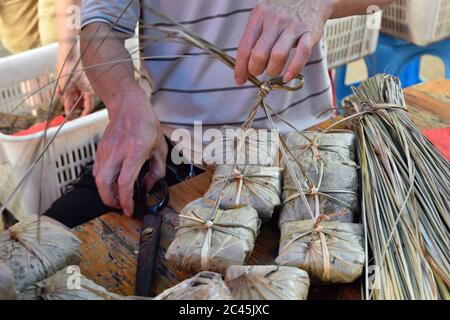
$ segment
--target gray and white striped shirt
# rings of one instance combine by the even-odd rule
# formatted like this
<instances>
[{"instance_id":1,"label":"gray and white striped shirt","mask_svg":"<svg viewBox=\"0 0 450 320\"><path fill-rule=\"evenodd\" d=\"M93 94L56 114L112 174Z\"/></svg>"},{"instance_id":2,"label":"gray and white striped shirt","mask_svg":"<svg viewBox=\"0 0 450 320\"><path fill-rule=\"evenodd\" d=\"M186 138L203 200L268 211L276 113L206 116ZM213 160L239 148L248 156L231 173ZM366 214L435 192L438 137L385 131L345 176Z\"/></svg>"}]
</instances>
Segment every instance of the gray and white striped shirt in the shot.
<instances>
[{"instance_id":1,"label":"gray and white striped shirt","mask_svg":"<svg viewBox=\"0 0 450 320\"><path fill-rule=\"evenodd\" d=\"M152 103L161 122L169 127L191 127L194 121L202 121L204 126L219 127L226 125L240 125L246 118L250 108L255 102L257 90L251 83L239 87L235 84L233 70L189 44L161 41L145 48L144 53L146 57L159 56L190 55L186 58L173 58L147 59L146 64L154 84ZM115 24L115 30L133 35L137 22L141 19L145 22L162 23L145 8L152 6L171 16L184 25L226 51L230 55L235 56L240 39L245 29L250 12L260 2L256 0L120 0L110 1L104 0L83 0L82 26L95 22L105 22L111 25ZM325 116L331 116L325 112L332 104L331 86L327 70L325 41L321 41L314 49L309 61L302 73L305 77L305 88L295 93L273 92L266 98L272 108L284 117L288 119L299 129L304 129L323 121ZM259 112L253 125L258 128L270 127L263 113ZM152 35L153 30L146 29L143 37ZM281 131L287 131L287 127L280 124Z\"/></svg>"}]
</instances>

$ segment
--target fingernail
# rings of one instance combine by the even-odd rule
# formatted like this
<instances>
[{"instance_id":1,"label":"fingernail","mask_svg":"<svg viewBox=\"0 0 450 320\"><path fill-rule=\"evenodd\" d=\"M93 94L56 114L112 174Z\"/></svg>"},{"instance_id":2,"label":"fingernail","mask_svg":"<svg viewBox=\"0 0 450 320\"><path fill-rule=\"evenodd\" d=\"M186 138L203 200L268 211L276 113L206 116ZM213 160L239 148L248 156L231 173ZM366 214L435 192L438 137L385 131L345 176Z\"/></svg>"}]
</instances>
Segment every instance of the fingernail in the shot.
<instances>
[{"instance_id":1,"label":"fingernail","mask_svg":"<svg viewBox=\"0 0 450 320\"><path fill-rule=\"evenodd\" d=\"M236 83L239 85L243 85L245 82L246 81L240 78L235 78Z\"/></svg>"},{"instance_id":2,"label":"fingernail","mask_svg":"<svg viewBox=\"0 0 450 320\"><path fill-rule=\"evenodd\" d=\"M287 72L284 77L283 80L286 83L292 80L294 76L292 73L293 72Z\"/></svg>"}]
</instances>

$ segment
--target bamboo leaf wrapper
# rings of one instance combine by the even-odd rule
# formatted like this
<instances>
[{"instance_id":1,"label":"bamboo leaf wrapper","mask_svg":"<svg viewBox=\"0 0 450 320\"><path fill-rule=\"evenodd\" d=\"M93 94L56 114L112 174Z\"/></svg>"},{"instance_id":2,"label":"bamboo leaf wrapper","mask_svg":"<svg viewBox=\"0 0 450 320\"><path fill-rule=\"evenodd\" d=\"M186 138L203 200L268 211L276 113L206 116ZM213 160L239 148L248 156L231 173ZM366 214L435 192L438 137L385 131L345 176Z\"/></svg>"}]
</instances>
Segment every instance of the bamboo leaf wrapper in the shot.
<instances>
[{"instance_id":1,"label":"bamboo leaf wrapper","mask_svg":"<svg viewBox=\"0 0 450 320\"><path fill-rule=\"evenodd\" d=\"M220 197L220 207L223 209L231 209L248 205L254 208L263 222L270 220L276 206L280 205L281 183L281 177L283 169L278 167L268 167L244 165L237 165L233 171L233 165L219 165L216 170L209 189L204 197L214 201ZM226 184L222 195L220 195L221 187L226 180ZM229 174L231 169L231 176Z\"/></svg>"},{"instance_id":2,"label":"bamboo leaf wrapper","mask_svg":"<svg viewBox=\"0 0 450 320\"><path fill-rule=\"evenodd\" d=\"M233 299L238 300L306 300L308 293L310 283L308 274L304 271L297 268L274 266L230 266L227 270L225 281L231 292Z\"/></svg>"},{"instance_id":3,"label":"bamboo leaf wrapper","mask_svg":"<svg viewBox=\"0 0 450 320\"><path fill-rule=\"evenodd\" d=\"M2 261L10 268L14 275L17 291L20 292L26 288L48 277L69 265L75 265L79 263L80 259L80 241L71 232L56 224L45 219L42 219L39 226L37 219L33 217L24 220L18 223L7 230L0 233L0 261Z\"/></svg>"},{"instance_id":4,"label":"bamboo leaf wrapper","mask_svg":"<svg viewBox=\"0 0 450 320\"><path fill-rule=\"evenodd\" d=\"M206 270L214 271L224 274L228 265L243 265L253 250L255 240L259 230L260 222L256 210L248 206L241 207L229 210L214 210L214 206L209 200L197 199L189 204L181 211L178 229L174 240L169 247L166 253L166 259L177 268L186 272L196 272Z\"/></svg>"},{"instance_id":5,"label":"bamboo leaf wrapper","mask_svg":"<svg viewBox=\"0 0 450 320\"><path fill-rule=\"evenodd\" d=\"M124 300L128 298L109 292L104 288L96 284L92 281L80 274L75 276L79 276L79 283L73 280L74 274L72 270L66 268L59 271L50 277L31 286L25 289L18 297L19 300Z\"/></svg>"},{"instance_id":6,"label":"bamboo leaf wrapper","mask_svg":"<svg viewBox=\"0 0 450 320\"><path fill-rule=\"evenodd\" d=\"M221 275L211 272L203 271L171 288L167 289L155 298L155 300L231 300L230 292L223 280Z\"/></svg>"}]
</instances>

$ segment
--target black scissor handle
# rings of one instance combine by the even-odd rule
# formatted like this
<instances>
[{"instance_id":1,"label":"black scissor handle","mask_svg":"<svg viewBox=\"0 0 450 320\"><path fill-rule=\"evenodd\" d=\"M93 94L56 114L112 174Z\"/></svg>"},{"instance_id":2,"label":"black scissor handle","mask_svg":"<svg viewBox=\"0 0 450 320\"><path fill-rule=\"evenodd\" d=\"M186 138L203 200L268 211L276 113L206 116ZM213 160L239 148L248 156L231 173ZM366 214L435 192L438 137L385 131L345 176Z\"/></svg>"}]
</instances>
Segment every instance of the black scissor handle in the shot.
<instances>
[{"instance_id":1,"label":"black scissor handle","mask_svg":"<svg viewBox=\"0 0 450 320\"><path fill-rule=\"evenodd\" d=\"M157 203L153 205L148 205L147 208L148 213L153 214L155 214L167 207L169 200L169 192L167 182L163 179L159 181L158 181L152 190L151 190L146 194L146 198L147 198L157 193L160 194L162 191L162 193L161 197L157 197L160 201Z\"/></svg>"},{"instance_id":2,"label":"black scissor handle","mask_svg":"<svg viewBox=\"0 0 450 320\"><path fill-rule=\"evenodd\" d=\"M134 215L139 218L143 218L146 214L156 214L167 206L169 201L169 192L167 184L165 180L163 179L155 183L152 189L148 192L145 183L145 176L148 172L148 165L144 165L139 174L138 178L136 182L134 196L135 206ZM154 197L158 200L157 203L150 205L149 202L150 197Z\"/></svg>"}]
</instances>

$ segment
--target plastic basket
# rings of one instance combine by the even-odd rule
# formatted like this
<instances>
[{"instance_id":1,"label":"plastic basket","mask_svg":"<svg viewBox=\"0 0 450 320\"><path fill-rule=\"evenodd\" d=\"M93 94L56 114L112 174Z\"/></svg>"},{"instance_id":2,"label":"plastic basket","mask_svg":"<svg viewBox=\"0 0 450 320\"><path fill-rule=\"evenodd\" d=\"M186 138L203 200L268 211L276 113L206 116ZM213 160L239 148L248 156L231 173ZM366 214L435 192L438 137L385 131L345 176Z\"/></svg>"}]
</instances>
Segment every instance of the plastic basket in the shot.
<instances>
[{"instance_id":1,"label":"plastic basket","mask_svg":"<svg viewBox=\"0 0 450 320\"><path fill-rule=\"evenodd\" d=\"M56 138L45 155L42 162L38 164L16 195L15 203L19 202L21 209L30 214L42 213L60 196L69 183L74 181L80 172L82 166L94 160L95 156L96 145L101 137L108 122L107 110L103 110L69 122L59 132ZM54 87L55 69L57 45L48 46L0 59L0 112L6 112L18 114L30 112L40 104L49 104ZM0 134L0 166L11 168L8 174L10 185L15 186L24 175L43 145L44 131L31 135L18 137ZM58 128L52 128L47 131L47 143L57 132ZM0 202L8 195L1 194ZM45 86L39 93L35 93L37 89ZM18 109L14 107L25 101ZM32 97L24 101L30 94Z\"/></svg>"},{"instance_id":2,"label":"plastic basket","mask_svg":"<svg viewBox=\"0 0 450 320\"><path fill-rule=\"evenodd\" d=\"M328 54L328 65L330 69L333 69L351 62L362 58L375 52L377 45L382 12L380 11L371 15L346 17L347 18L333 19L328 21L325 30L325 35L327 40Z\"/></svg>"},{"instance_id":3,"label":"plastic basket","mask_svg":"<svg viewBox=\"0 0 450 320\"><path fill-rule=\"evenodd\" d=\"M450 0L398 0L383 11L382 28L383 32L413 43L420 46L424 46L441 40L450 37Z\"/></svg>"}]
</instances>

